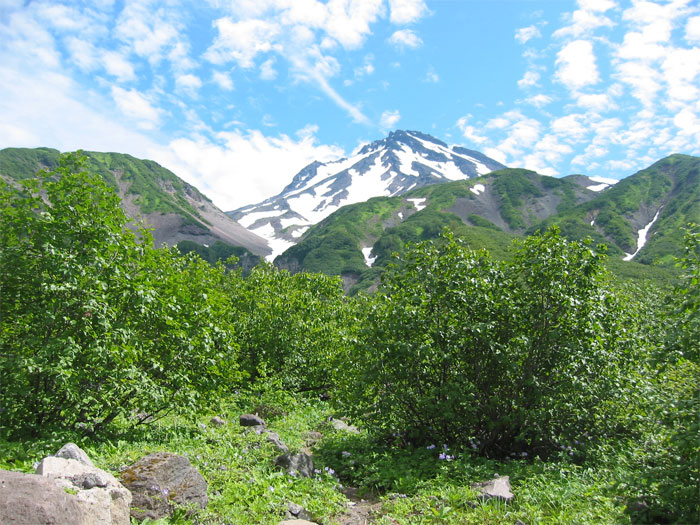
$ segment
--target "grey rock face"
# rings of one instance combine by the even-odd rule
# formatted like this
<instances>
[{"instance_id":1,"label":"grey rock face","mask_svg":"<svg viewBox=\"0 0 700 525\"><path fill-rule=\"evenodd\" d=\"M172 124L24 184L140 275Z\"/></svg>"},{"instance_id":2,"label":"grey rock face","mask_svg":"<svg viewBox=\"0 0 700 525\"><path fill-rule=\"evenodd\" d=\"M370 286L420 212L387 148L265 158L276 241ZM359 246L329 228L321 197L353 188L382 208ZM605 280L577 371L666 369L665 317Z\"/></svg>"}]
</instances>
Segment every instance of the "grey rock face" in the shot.
<instances>
[{"instance_id":1,"label":"grey rock face","mask_svg":"<svg viewBox=\"0 0 700 525\"><path fill-rule=\"evenodd\" d=\"M340 419L331 419L330 422L334 429L355 434L359 433L359 430L355 426L347 424L346 422Z\"/></svg>"},{"instance_id":2,"label":"grey rock face","mask_svg":"<svg viewBox=\"0 0 700 525\"><path fill-rule=\"evenodd\" d=\"M286 444L283 442L278 434L274 432L267 432L266 437L267 441L273 444L280 452L287 453L289 450Z\"/></svg>"},{"instance_id":3,"label":"grey rock face","mask_svg":"<svg viewBox=\"0 0 700 525\"><path fill-rule=\"evenodd\" d=\"M314 469L313 461L310 455L303 452L296 454L292 454L288 453L278 456L275 461L275 464L285 470L289 474L295 477L312 477Z\"/></svg>"},{"instance_id":4,"label":"grey rock face","mask_svg":"<svg viewBox=\"0 0 700 525\"><path fill-rule=\"evenodd\" d=\"M66 443L54 456L59 457L66 459L73 459L79 461L79 462L91 467L94 467L94 465L86 453L75 444L73 443Z\"/></svg>"},{"instance_id":5,"label":"grey rock face","mask_svg":"<svg viewBox=\"0 0 700 525\"><path fill-rule=\"evenodd\" d=\"M208 503L207 490L208 485L197 469L192 466L186 457L166 452L159 452L147 456L130 466L120 474L121 482L132 492L133 498L131 516L139 520L147 518L157 519L171 515L176 505L183 506L195 506L204 509Z\"/></svg>"},{"instance_id":6,"label":"grey rock face","mask_svg":"<svg viewBox=\"0 0 700 525\"><path fill-rule=\"evenodd\" d=\"M86 523L84 512L76 497L68 493L51 479L31 474L0 470L0 523L10 525L82 525Z\"/></svg>"}]
</instances>

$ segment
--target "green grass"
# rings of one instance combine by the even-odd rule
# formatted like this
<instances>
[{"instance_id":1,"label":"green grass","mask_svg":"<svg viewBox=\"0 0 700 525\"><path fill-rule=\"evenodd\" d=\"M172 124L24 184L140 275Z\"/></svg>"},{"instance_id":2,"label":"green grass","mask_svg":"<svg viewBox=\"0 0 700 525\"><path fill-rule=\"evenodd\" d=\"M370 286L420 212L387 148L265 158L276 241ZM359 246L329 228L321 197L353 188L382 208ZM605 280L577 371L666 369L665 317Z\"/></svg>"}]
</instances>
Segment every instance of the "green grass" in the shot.
<instances>
[{"instance_id":1,"label":"green grass","mask_svg":"<svg viewBox=\"0 0 700 525\"><path fill-rule=\"evenodd\" d=\"M375 442L365 430L357 434L334 430L327 421L334 413L327 403L270 389L238 396L221 404L214 412L189 418L172 416L149 426L130 427L130 421L121 421L113 432L95 440L69 434L50 436L34 442L0 442L0 468L32 472L33 463L54 452L67 441L78 442L97 466L118 475L122 468L153 452L166 451L186 455L208 482L209 506L192 518L177 512L173 518L147 523L210 524L274 524L281 521L290 502L302 505L318 523L335 524L348 509L348 500L339 490L343 485L357 487L361 497L375 498L382 504L378 514L371 519L374 524L487 524L514 523L519 519L526 523L559 524L631 523L630 517L625 513L625 495L620 482L631 475L624 468L629 462L613 458L599 465L582 463L581 457L565 454L545 461L538 458L522 458L500 461L479 457L465 450L448 450L455 459L439 460L442 445L436 442L434 450L402 443ZM313 478L293 478L275 468L272 461L279 454L264 437L239 427L238 416L246 412L257 412L266 419L269 429L278 433L291 450L298 451L307 445L307 431L320 431L324 436L314 447L314 463L319 473ZM491 479L498 475L509 475L515 499L510 503L495 501L481 502L471 484ZM217 414L222 415L228 424L220 427L211 426L208 419Z\"/></svg>"}]
</instances>

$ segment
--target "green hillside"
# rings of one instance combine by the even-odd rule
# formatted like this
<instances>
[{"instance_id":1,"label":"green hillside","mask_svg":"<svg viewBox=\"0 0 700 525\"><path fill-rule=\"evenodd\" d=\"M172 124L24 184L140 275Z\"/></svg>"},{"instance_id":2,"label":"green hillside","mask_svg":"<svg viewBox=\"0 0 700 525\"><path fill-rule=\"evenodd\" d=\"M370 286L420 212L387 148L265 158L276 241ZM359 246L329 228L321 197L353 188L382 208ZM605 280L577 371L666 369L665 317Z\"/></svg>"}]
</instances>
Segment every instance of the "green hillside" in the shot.
<instances>
[{"instance_id":1,"label":"green hillside","mask_svg":"<svg viewBox=\"0 0 700 525\"><path fill-rule=\"evenodd\" d=\"M186 194L196 195L198 199L208 199L193 187L154 161L138 159L127 154L116 153L84 152L88 159L86 168L92 173L99 174L107 184L124 194L134 196L134 202L143 214L158 213L175 213L183 217L185 223L206 229L207 222L186 198ZM42 169L52 170L57 167L60 154L58 150L47 148L7 148L0 151L0 176L14 180L20 180L32 177Z\"/></svg>"},{"instance_id":2,"label":"green hillside","mask_svg":"<svg viewBox=\"0 0 700 525\"><path fill-rule=\"evenodd\" d=\"M682 228L689 223L700 221L700 157L676 154L661 160L649 167L626 178L589 201L566 212L550 216L540 227L557 223L567 237L577 239L589 235L598 241L607 243L611 255L620 257L636 252L638 231L650 223L658 211L658 217L649 230L646 244L634 258L635 262L663 266L672 266L676 257L681 256L683 239Z\"/></svg>"},{"instance_id":3,"label":"green hillside","mask_svg":"<svg viewBox=\"0 0 700 525\"><path fill-rule=\"evenodd\" d=\"M649 168L627 178L602 193L593 192L572 178L557 179L522 169L503 169L478 178L423 187L398 197L381 197L342 208L306 232L301 241L276 259L276 265L294 272L307 271L343 276L347 288L355 291L371 287L389 262L393 253L402 253L407 244L436 238L447 227L474 248L487 248L496 258L508 258L507 249L513 239L558 224L566 238L579 240L590 236L596 244L603 243L608 246L609 266L622 279L641 278L664 282L673 276L673 262L681 253L683 225L699 220L698 158L676 154L658 162ZM632 261L621 261L625 254L635 253L638 231L650 222L660 208L659 217L650 230L647 243ZM371 261L364 258L370 248Z\"/></svg>"}]
</instances>

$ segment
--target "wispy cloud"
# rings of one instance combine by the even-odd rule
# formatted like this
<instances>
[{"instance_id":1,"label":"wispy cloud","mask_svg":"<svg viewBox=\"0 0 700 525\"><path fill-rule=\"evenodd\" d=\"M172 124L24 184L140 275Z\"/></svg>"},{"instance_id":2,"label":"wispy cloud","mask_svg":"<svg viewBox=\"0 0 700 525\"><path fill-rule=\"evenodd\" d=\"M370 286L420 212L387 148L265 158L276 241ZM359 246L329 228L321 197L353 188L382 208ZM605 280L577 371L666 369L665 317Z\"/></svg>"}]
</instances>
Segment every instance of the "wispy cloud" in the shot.
<instances>
[{"instance_id":1,"label":"wispy cloud","mask_svg":"<svg viewBox=\"0 0 700 525\"><path fill-rule=\"evenodd\" d=\"M403 29L394 32L388 40L390 44L399 49L404 49L409 48L414 49L420 47L423 43L422 39L413 31L408 29Z\"/></svg>"},{"instance_id":2,"label":"wispy cloud","mask_svg":"<svg viewBox=\"0 0 700 525\"><path fill-rule=\"evenodd\" d=\"M401 118L400 112L397 110L387 110L382 113L380 120L380 126L384 131L389 130L394 128Z\"/></svg>"}]
</instances>

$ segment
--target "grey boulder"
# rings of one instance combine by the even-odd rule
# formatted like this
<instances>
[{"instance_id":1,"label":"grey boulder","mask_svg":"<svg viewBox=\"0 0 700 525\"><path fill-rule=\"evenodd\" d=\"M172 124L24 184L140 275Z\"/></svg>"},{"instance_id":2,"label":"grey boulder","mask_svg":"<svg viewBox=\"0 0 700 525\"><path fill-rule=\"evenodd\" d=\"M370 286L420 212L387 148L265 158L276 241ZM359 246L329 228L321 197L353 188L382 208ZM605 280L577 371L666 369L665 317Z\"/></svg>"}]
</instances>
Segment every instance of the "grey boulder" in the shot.
<instances>
[{"instance_id":1,"label":"grey boulder","mask_svg":"<svg viewBox=\"0 0 700 525\"><path fill-rule=\"evenodd\" d=\"M158 519L171 515L176 506L205 508L208 503L207 489L208 485L199 471L191 465L186 457L166 452L159 452L144 457L120 473L120 478L123 484L131 491L133 498L131 516L139 520L147 518Z\"/></svg>"},{"instance_id":2,"label":"grey boulder","mask_svg":"<svg viewBox=\"0 0 700 525\"><path fill-rule=\"evenodd\" d=\"M10 471L0 470L0 522L4 525L82 525L86 523L84 510L74 495L68 493L51 479L41 476Z\"/></svg>"}]
</instances>

